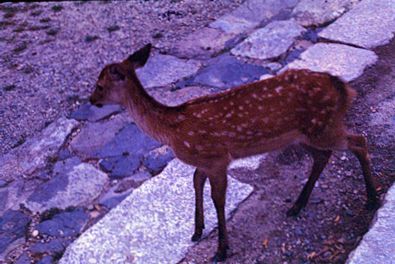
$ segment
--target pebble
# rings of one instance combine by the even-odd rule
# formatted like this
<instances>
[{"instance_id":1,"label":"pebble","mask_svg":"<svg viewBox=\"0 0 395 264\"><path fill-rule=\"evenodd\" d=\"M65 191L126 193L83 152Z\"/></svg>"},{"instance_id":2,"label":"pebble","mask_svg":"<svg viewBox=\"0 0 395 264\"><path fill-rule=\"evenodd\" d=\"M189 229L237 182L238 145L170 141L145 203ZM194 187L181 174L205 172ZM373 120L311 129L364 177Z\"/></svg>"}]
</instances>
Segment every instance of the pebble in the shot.
<instances>
[{"instance_id":1,"label":"pebble","mask_svg":"<svg viewBox=\"0 0 395 264\"><path fill-rule=\"evenodd\" d=\"M98 218L96 217L100 216L100 212L96 211L92 211L91 213L90 211L90 217L93 218Z\"/></svg>"},{"instance_id":2,"label":"pebble","mask_svg":"<svg viewBox=\"0 0 395 264\"><path fill-rule=\"evenodd\" d=\"M39 235L39 231L37 230L33 230L32 235L33 237L37 237Z\"/></svg>"}]
</instances>

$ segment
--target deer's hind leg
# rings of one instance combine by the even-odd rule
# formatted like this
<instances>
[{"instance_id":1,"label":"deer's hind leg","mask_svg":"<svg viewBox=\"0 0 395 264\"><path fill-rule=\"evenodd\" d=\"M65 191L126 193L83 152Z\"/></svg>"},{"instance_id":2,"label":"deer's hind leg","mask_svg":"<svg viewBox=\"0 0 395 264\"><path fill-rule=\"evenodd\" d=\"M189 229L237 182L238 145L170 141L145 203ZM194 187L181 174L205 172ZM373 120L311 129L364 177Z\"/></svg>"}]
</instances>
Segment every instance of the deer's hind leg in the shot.
<instances>
[{"instance_id":1,"label":"deer's hind leg","mask_svg":"<svg viewBox=\"0 0 395 264\"><path fill-rule=\"evenodd\" d=\"M312 156L313 160L313 164L311 172L307 182L304 187L298 198L294 204L287 212L287 216L295 216L299 214L301 210L305 207L307 203L315 184L323 170L327 164L332 152L331 150L322 150L306 145L303 146L309 151Z\"/></svg>"},{"instance_id":2,"label":"deer's hind leg","mask_svg":"<svg viewBox=\"0 0 395 264\"><path fill-rule=\"evenodd\" d=\"M375 184L372 176L371 169L370 161L367 146L367 141L365 137L361 135L357 135L349 134L347 136L348 148L358 159L361 166L364 178L367 194L367 208L372 209L376 208L380 205L380 201L379 196L376 190Z\"/></svg>"},{"instance_id":3,"label":"deer's hind leg","mask_svg":"<svg viewBox=\"0 0 395 264\"><path fill-rule=\"evenodd\" d=\"M333 129L325 131L326 132L321 134L317 137L311 138L305 143L310 147L310 151L313 155L314 160L313 169L308 181L304 187L303 190L294 206L288 211L287 215L296 215L307 202L315 182L324 168L328 160L332 150L350 150L357 158L362 168L367 194L367 200L368 198L367 207L370 209L377 208L380 204L380 202L371 172L371 167L368 153L366 137L359 135L349 134L342 124L333 125Z\"/></svg>"}]
</instances>

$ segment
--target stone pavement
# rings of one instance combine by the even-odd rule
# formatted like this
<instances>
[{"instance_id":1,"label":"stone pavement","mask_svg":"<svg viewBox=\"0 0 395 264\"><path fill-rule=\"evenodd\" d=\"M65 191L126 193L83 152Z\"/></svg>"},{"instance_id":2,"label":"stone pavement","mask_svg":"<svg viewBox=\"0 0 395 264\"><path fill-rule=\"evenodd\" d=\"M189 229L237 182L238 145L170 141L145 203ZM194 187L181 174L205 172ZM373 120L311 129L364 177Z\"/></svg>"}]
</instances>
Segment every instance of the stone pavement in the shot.
<instances>
[{"instance_id":1,"label":"stone pavement","mask_svg":"<svg viewBox=\"0 0 395 264\"><path fill-rule=\"evenodd\" d=\"M117 106L107 106L100 109L85 103L68 117L61 117L37 135L0 158L0 258L25 264L32 260L41 263L50 263L66 252L60 263L109 263L101 260L110 257L115 264L133 260L137 263L154 263L159 253L170 263L177 262L191 245L189 238L193 221L191 215L192 201L192 169L176 160L171 150L143 134L126 114ZM291 0L269 0L265 1L247 0L239 8L177 42L163 54L156 49L146 66L137 73L148 91L162 103L176 105L194 97L216 92L273 75L290 68L304 68L332 73L348 81L354 80L362 74L365 68L374 64L378 58L371 49L389 42L395 31L395 0L339 0L335 1ZM251 193L252 187L232 179L228 199L228 214ZM378 214L376 222L359 247L373 244L371 237L379 231L383 211L394 214L392 194L388 195L386 206ZM255 157L232 165L249 169L259 166L260 157ZM350 263L366 263L367 255L358 248L350 259ZM167 247L155 253L155 244L166 240ZM205 232L210 232L216 224L210 219ZM394 261L395 255L387 255L389 262Z\"/></svg>"}]
</instances>

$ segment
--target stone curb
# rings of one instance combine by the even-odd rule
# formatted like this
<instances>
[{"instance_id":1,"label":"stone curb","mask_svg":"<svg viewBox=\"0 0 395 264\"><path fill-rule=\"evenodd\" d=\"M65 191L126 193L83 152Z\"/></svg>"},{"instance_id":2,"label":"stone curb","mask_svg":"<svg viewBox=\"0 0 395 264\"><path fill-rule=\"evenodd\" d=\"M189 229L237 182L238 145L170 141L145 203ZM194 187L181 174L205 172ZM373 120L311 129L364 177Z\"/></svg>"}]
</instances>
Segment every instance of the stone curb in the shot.
<instances>
[{"instance_id":1,"label":"stone curb","mask_svg":"<svg viewBox=\"0 0 395 264\"><path fill-rule=\"evenodd\" d=\"M59 264L97 263L126 263L130 262L137 263L176 263L182 259L187 251L193 244L190 239L194 229L194 211L193 168L176 159L171 161L161 174L147 181L107 214L96 224L85 232L69 246ZM229 176L229 182L227 196L226 212L228 218L238 204L248 197L254 189L250 185L241 183ZM209 184L206 184L204 193L205 205L205 237L216 225L216 213L210 197Z\"/></svg>"},{"instance_id":2,"label":"stone curb","mask_svg":"<svg viewBox=\"0 0 395 264\"><path fill-rule=\"evenodd\" d=\"M346 263L349 264L363 264L367 263L372 264L391 264L395 263L395 189L395 184L393 184L386 194L384 202L381 208L376 213L375 217L369 230L363 237L360 243L355 250L351 252Z\"/></svg>"}]
</instances>

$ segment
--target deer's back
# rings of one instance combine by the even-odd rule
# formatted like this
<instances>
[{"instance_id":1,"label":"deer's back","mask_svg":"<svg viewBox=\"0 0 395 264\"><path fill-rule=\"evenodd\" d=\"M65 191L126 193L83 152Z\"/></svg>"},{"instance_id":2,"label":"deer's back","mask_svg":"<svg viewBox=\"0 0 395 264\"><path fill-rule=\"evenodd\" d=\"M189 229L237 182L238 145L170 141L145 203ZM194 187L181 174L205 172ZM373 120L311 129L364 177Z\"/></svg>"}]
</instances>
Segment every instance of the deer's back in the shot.
<instances>
[{"instance_id":1,"label":"deer's back","mask_svg":"<svg viewBox=\"0 0 395 264\"><path fill-rule=\"evenodd\" d=\"M178 121L175 127L175 133L172 142L175 148L187 155L222 155L227 154L233 157L241 157L272 150L296 141L303 141L303 138L318 135L334 122L336 122L342 100L343 94L333 84L333 77L324 73L315 73L303 70L292 70L276 77L236 88L227 92L195 99L178 107Z\"/></svg>"}]
</instances>

